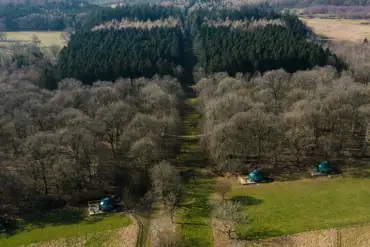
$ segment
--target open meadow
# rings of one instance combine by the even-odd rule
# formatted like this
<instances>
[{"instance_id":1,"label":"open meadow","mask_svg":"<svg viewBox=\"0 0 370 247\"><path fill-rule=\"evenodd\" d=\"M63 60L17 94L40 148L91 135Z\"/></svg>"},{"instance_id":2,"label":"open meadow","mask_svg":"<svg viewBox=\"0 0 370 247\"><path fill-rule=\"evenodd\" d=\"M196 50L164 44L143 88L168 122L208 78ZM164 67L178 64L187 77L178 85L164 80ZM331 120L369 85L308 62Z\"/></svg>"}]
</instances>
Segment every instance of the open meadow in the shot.
<instances>
[{"instance_id":1,"label":"open meadow","mask_svg":"<svg viewBox=\"0 0 370 247\"><path fill-rule=\"evenodd\" d=\"M370 179L346 176L329 178L325 177L284 182L275 182L267 184L249 185L239 185L235 179L229 180L232 184L232 189L227 198L239 202L243 205L245 212L250 218L249 225L239 226L239 236L249 240L231 240L226 236L214 229L215 247L228 246L234 246L273 247L298 247L302 246L309 247L334 247L338 246L347 247L365 247L370 245L370 218L367 212L370 201L369 197Z\"/></svg>"},{"instance_id":2,"label":"open meadow","mask_svg":"<svg viewBox=\"0 0 370 247\"><path fill-rule=\"evenodd\" d=\"M0 46L8 46L12 44L18 43L19 44L26 44L31 42L34 35L37 36L41 43L41 46L48 46L55 45L62 46L66 43L61 36L61 32L54 32L56 31L50 32L28 31L26 32L5 32L5 39L4 41L0 41Z\"/></svg>"},{"instance_id":3,"label":"open meadow","mask_svg":"<svg viewBox=\"0 0 370 247\"><path fill-rule=\"evenodd\" d=\"M365 37L370 38L370 26L368 20L361 20L339 19L332 19L310 18L301 18L301 20L317 34L325 38L344 41L352 41L354 42L359 41L363 41Z\"/></svg>"},{"instance_id":4,"label":"open meadow","mask_svg":"<svg viewBox=\"0 0 370 247\"><path fill-rule=\"evenodd\" d=\"M247 236L255 238L261 238L321 229L325 229L350 225L370 222L370 216L367 212L370 204L370 179L366 178L357 178L345 177L329 178L324 177L315 179L304 179L296 181L286 182L276 182L269 184L252 185L250 186L234 185L233 189L229 196L232 200L238 201L245 205L246 212L251 218L251 228Z\"/></svg>"},{"instance_id":5,"label":"open meadow","mask_svg":"<svg viewBox=\"0 0 370 247\"><path fill-rule=\"evenodd\" d=\"M114 214L104 217L97 216L93 217L85 217L83 212L79 210L75 210L67 211L63 210L41 215L36 215L18 222L17 223L17 230L0 236L0 246L7 247L21 246L43 242L46 242L44 244L36 245L34 246L71 246L78 245L81 241L86 243L91 242L105 244L105 242L113 242L117 234L120 235L120 228L126 227L132 224L132 220L125 215L119 214ZM134 236L131 235L135 244L137 230L134 230ZM83 246L88 246L87 244Z\"/></svg>"}]
</instances>

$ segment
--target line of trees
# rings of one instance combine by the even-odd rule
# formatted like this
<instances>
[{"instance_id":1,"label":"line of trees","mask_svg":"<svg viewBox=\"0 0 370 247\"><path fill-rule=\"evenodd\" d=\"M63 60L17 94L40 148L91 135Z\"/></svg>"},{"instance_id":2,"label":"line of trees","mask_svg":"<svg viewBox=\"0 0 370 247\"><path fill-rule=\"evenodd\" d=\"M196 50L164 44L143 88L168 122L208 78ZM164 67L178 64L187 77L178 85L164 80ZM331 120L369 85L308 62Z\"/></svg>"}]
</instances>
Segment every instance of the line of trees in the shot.
<instances>
[{"instance_id":1,"label":"line of trees","mask_svg":"<svg viewBox=\"0 0 370 247\"><path fill-rule=\"evenodd\" d=\"M136 5L118 6L115 8L103 8L93 12L89 15L83 28L90 31L94 26L108 22L114 20L120 20L124 18L135 20L144 21L150 20L151 21L167 19L171 17L180 19L182 15L180 8L170 7L166 7L154 4L140 4Z\"/></svg>"},{"instance_id":2,"label":"line of trees","mask_svg":"<svg viewBox=\"0 0 370 247\"><path fill-rule=\"evenodd\" d=\"M341 41L334 41L330 43L330 49L334 51L338 56L346 65L347 69L351 74L351 75L356 81L367 84L370 80L370 47L365 40L361 43L356 43Z\"/></svg>"},{"instance_id":3,"label":"line of trees","mask_svg":"<svg viewBox=\"0 0 370 247\"><path fill-rule=\"evenodd\" d=\"M217 74L199 81L196 86L200 99L200 108L204 116L203 125L204 137L202 142L218 171L234 171L248 164L270 165L276 168L290 164L297 169L313 162L325 159L336 159L356 155L363 155L368 153L369 130L370 88L365 84L354 82L350 75L339 75L334 68L327 67L308 71L300 71L290 74L282 70L269 71L262 76L230 78L225 74Z\"/></svg>"}]
</instances>

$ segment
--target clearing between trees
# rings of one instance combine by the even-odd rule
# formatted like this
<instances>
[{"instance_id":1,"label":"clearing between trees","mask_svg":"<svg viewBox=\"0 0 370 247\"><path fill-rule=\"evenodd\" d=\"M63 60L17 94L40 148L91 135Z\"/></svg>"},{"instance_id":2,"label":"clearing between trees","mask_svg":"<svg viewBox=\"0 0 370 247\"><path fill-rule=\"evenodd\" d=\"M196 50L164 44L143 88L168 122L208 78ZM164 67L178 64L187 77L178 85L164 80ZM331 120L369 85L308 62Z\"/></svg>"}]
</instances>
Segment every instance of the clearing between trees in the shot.
<instances>
[{"instance_id":1,"label":"clearing between trees","mask_svg":"<svg viewBox=\"0 0 370 247\"><path fill-rule=\"evenodd\" d=\"M239 202L244 205L246 212L250 217L250 222L249 226L240 226L240 228L245 227L250 227L250 231L243 237L252 238L262 238L289 234L309 231L319 229L325 229L350 225L370 222L370 217L367 213L370 200L369 194L370 184L370 179L366 178L356 178L344 176L343 177L329 178L324 177L316 179L304 179L296 181L286 182L276 182L269 184L259 184L257 187L252 185L247 187L237 184L234 179L232 191L227 195L229 199Z\"/></svg>"},{"instance_id":2,"label":"clearing between trees","mask_svg":"<svg viewBox=\"0 0 370 247\"><path fill-rule=\"evenodd\" d=\"M198 246L200 247L213 246L213 240L211 224L211 209L209 203L209 198L213 192L212 189L214 181L207 172L206 168L208 161L202 149L199 144L199 139L195 138L184 138L181 143L180 153L178 159L180 168L185 176L185 180L189 179L186 184L186 187L188 191L188 196L185 201L185 205L179 209L177 220L179 224L179 229L186 243L186 246ZM185 102L183 113L183 130L184 135L195 136L200 134L199 123L201 115L196 111L196 100L190 97Z\"/></svg>"}]
</instances>

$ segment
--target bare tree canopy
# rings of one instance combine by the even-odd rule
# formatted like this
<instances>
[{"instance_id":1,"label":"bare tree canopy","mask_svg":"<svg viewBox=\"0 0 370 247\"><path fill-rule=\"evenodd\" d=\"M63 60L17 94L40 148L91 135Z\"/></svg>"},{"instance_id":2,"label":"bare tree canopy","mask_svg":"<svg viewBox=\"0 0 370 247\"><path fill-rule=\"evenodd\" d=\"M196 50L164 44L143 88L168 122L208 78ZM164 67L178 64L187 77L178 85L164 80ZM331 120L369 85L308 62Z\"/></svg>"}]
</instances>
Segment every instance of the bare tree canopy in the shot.
<instances>
[{"instance_id":1,"label":"bare tree canopy","mask_svg":"<svg viewBox=\"0 0 370 247\"><path fill-rule=\"evenodd\" d=\"M217 170L224 171L236 171L249 163L275 167L290 164L297 167L302 167L309 162L318 162L311 159L334 159L348 155L359 155L367 152L368 127L366 111L366 107L370 102L370 93L368 85L355 81L346 74L339 75L334 68L327 67L308 71L299 71L293 74L289 74L281 70L267 72L262 76L255 76L250 79L243 77L239 79L233 78L217 77L203 78L196 86L200 99L200 108L203 113L203 130L205 134L202 141Z\"/></svg>"},{"instance_id":2,"label":"bare tree canopy","mask_svg":"<svg viewBox=\"0 0 370 247\"><path fill-rule=\"evenodd\" d=\"M243 211L243 207L241 206L239 202L225 201L220 202L216 202L214 208L213 213L213 217L218 221L214 223L214 227L221 232L226 234L231 239L236 238L237 236L236 229L237 225L246 225L249 221L247 214Z\"/></svg>"},{"instance_id":3,"label":"bare tree canopy","mask_svg":"<svg viewBox=\"0 0 370 247\"><path fill-rule=\"evenodd\" d=\"M9 163L14 174L10 176L1 192L4 205L0 206L7 209L16 195L10 191L18 190L21 196L25 192L33 196L25 197L20 205L34 201L40 196L56 198L72 203L77 203L89 198L87 192L112 193L120 196L125 187L134 201L152 188L148 174L159 165L165 169L162 164L167 164L165 160L174 155L170 150L175 150L176 140L168 140L161 134L172 135L177 133L179 121L178 106L183 93L177 81L172 78L154 78L150 80L142 78L127 84L125 78L114 84L110 82L97 82L90 86L83 86L81 82L72 78L65 79L58 84L58 89L54 91L44 90L34 84L23 74L5 73L0 76L0 100L1 104L0 133L1 137L0 148L0 156ZM178 204L176 189L170 189L172 185L178 182L179 177L174 175L171 169L171 179L175 179L168 188L171 191L165 193L166 202L173 208ZM20 183L25 188L17 187Z\"/></svg>"}]
</instances>

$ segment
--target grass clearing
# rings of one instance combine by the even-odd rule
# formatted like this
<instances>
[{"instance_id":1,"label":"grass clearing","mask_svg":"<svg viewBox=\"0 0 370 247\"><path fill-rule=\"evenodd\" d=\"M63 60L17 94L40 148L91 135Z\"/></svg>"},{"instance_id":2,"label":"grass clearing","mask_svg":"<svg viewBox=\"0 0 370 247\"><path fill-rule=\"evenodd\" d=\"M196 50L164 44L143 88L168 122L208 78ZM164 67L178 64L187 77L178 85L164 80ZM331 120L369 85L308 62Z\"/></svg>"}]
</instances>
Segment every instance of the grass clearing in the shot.
<instances>
[{"instance_id":1,"label":"grass clearing","mask_svg":"<svg viewBox=\"0 0 370 247\"><path fill-rule=\"evenodd\" d=\"M41 217L35 217L31 218L26 221L20 221L18 225L20 229L15 232L8 235L0 235L0 246L5 247L12 247L21 245L25 245L37 242L42 242L65 238L70 238L89 235L87 234L97 233L120 228L130 225L133 221L128 217L119 213L104 217L103 216L85 217L83 216L82 212L78 211L73 212L71 211L66 212L60 211L46 214Z\"/></svg>"},{"instance_id":2,"label":"grass clearing","mask_svg":"<svg viewBox=\"0 0 370 247\"><path fill-rule=\"evenodd\" d=\"M176 222L187 246L191 247L195 246L200 247L208 247L213 246L213 234L211 226L211 209L208 202L213 192L214 179L209 177L204 169L206 165L206 161L203 151L199 145L199 138L183 138L181 144L181 149L178 158L182 169L189 172L190 176L186 184L188 196L183 206L177 213ZM200 135L200 130L198 125L201 115L195 109L197 101L195 98L190 98L185 101L187 109L183 117L184 131L184 135Z\"/></svg>"},{"instance_id":3,"label":"grass clearing","mask_svg":"<svg viewBox=\"0 0 370 247\"><path fill-rule=\"evenodd\" d=\"M40 39L42 47L43 46L50 46L54 44L57 45L61 46L65 45L66 42L61 38L61 33L63 32L57 32L53 31L49 32L35 31L28 31L26 32L5 32L6 36L6 40L2 42L0 42L0 45L7 46L12 45L10 44L18 43L23 44L31 42L33 35L35 35Z\"/></svg>"},{"instance_id":4,"label":"grass clearing","mask_svg":"<svg viewBox=\"0 0 370 247\"><path fill-rule=\"evenodd\" d=\"M366 37L370 38L370 25L365 25L361 24L369 21L367 20L362 20L340 19L333 19L311 18L299 18L317 34L326 37L330 39L346 41L351 41L355 42L358 41L362 41Z\"/></svg>"},{"instance_id":5,"label":"grass clearing","mask_svg":"<svg viewBox=\"0 0 370 247\"><path fill-rule=\"evenodd\" d=\"M252 185L243 187L235 182L232 191L227 196L234 200L239 201L245 205L247 214L251 217L251 227L249 233L243 237L254 238L260 238L276 236L320 229L324 229L364 223L370 222L370 216L368 212L370 204L370 178L337 177L333 178L306 179L288 182L276 182L269 184Z\"/></svg>"},{"instance_id":6,"label":"grass clearing","mask_svg":"<svg viewBox=\"0 0 370 247\"><path fill-rule=\"evenodd\" d=\"M185 210L179 214L179 223L181 228L181 232L186 242L187 246L208 247L213 246L213 235L211 226L211 219L210 214L211 210L208 202L209 198L213 191L212 189L214 182L212 179L194 179L193 181L189 182L188 187L190 193L189 196L189 200L186 204Z\"/></svg>"}]
</instances>

